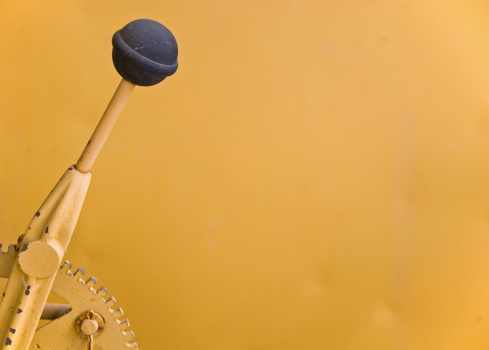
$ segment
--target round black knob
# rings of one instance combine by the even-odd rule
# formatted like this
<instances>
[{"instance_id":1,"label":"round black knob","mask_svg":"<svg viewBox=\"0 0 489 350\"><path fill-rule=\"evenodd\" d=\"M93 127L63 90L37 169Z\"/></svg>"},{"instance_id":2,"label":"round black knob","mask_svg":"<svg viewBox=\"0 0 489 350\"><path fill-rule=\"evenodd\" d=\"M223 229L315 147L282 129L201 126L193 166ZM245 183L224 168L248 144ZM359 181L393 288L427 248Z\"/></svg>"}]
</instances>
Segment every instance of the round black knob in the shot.
<instances>
[{"instance_id":1,"label":"round black knob","mask_svg":"<svg viewBox=\"0 0 489 350\"><path fill-rule=\"evenodd\" d=\"M168 76L174 74L178 66L177 58L178 54L178 49L176 40L171 31L158 22L148 19L139 19L131 22L115 33L112 39L113 47L112 57L115 68L122 77L133 84L143 86L149 86L154 85L160 82Z\"/></svg>"}]
</instances>

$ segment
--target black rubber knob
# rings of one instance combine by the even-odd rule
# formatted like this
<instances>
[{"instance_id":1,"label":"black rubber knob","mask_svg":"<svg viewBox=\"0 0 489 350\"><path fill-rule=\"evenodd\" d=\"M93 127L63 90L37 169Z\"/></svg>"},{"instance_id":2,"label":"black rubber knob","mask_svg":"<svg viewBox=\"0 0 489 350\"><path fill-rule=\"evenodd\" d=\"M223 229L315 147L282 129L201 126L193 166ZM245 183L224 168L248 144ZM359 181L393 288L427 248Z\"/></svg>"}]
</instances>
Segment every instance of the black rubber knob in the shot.
<instances>
[{"instance_id":1,"label":"black rubber knob","mask_svg":"<svg viewBox=\"0 0 489 350\"><path fill-rule=\"evenodd\" d=\"M174 74L178 67L177 57L178 55L178 49L176 40L171 31L158 22L148 19L139 19L131 22L115 33L112 39L113 47L112 57L115 68L122 77L133 84L141 86L149 86L154 85L160 82L170 75Z\"/></svg>"}]
</instances>

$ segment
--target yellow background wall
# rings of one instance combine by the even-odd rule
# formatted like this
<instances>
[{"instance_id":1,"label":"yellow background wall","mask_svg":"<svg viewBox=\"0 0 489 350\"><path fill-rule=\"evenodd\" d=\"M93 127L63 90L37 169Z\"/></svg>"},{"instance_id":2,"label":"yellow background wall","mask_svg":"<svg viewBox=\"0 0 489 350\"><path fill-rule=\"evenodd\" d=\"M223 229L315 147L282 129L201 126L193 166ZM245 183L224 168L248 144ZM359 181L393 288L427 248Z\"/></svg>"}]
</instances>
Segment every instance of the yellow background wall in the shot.
<instances>
[{"instance_id":1,"label":"yellow background wall","mask_svg":"<svg viewBox=\"0 0 489 350\"><path fill-rule=\"evenodd\" d=\"M172 29L179 44L179 71L155 88L137 88L94 168L92 184L66 258L98 278L117 299L131 321L141 349L303 350L316 349L445 349L486 349L489 345L489 68L489 4L483 0L404 0L252 1L248 0L34 1L0 1L0 229L2 241L15 241L65 169L77 159L119 81L110 57L112 34L134 18L154 18Z\"/></svg>"}]
</instances>

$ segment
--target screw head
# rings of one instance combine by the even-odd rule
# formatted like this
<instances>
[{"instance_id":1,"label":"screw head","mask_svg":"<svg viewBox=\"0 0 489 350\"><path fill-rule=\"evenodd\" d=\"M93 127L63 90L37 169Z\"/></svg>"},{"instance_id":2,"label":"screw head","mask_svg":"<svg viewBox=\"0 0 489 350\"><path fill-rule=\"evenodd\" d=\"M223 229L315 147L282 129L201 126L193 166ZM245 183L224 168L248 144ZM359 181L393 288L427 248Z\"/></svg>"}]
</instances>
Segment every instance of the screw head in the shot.
<instances>
[{"instance_id":1,"label":"screw head","mask_svg":"<svg viewBox=\"0 0 489 350\"><path fill-rule=\"evenodd\" d=\"M104 330L105 324L103 317L99 314L91 310L90 311L83 313L76 318L75 325L77 331L81 334L88 336L94 336L99 334Z\"/></svg>"},{"instance_id":2,"label":"screw head","mask_svg":"<svg viewBox=\"0 0 489 350\"><path fill-rule=\"evenodd\" d=\"M96 320L88 319L84 319L81 324L81 332L86 335L92 335L96 334L99 328L98 322Z\"/></svg>"}]
</instances>

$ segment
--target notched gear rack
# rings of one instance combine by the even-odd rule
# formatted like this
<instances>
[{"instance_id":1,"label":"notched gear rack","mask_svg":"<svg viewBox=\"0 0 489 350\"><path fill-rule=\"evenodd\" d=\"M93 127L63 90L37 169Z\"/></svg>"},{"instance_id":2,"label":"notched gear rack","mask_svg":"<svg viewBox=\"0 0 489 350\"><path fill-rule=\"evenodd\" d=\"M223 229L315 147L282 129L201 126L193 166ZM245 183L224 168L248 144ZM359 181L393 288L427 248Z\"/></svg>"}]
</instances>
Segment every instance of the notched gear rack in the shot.
<instances>
[{"instance_id":1,"label":"notched gear rack","mask_svg":"<svg viewBox=\"0 0 489 350\"><path fill-rule=\"evenodd\" d=\"M122 309L117 306L114 298L109 295L104 287L98 285L95 277L85 277L83 270L72 268L71 263L63 260L77 221L90 183L92 166L130 95L136 85L145 86L155 85L177 71L178 47L173 35L163 24L147 19L139 19L128 24L114 34L112 56L115 68L123 78L87 145L76 164L69 167L31 220L25 233L19 237L17 244L6 247L0 246L0 277L8 279L0 304L0 350L47 349L51 350L82 349L107 350L130 348L138 348L134 334L129 328L129 322L124 318ZM58 304L46 303L51 290L65 299L70 304ZM39 326L39 319L48 322Z\"/></svg>"}]
</instances>

